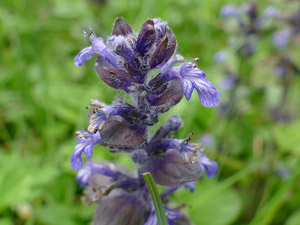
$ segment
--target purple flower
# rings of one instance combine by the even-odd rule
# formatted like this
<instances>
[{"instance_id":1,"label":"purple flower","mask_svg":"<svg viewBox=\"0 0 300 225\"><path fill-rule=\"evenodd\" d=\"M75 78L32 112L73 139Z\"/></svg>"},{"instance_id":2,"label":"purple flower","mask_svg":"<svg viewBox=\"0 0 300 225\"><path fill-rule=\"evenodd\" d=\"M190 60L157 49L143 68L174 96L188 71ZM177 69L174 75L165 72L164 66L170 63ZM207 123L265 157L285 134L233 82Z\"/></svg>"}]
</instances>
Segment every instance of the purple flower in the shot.
<instances>
[{"instance_id":1,"label":"purple flower","mask_svg":"<svg viewBox=\"0 0 300 225\"><path fill-rule=\"evenodd\" d=\"M91 158L93 154L93 149L94 145L99 144L103 141L102 140L99 132L93 133L91 133L85 130L81 130L76 132L77 137L78 141L76 145L72 155L71 154L70 161L71 165L74 170L77 170L81 168L83 164L82 157L82 153L86 154L88 159L92 159Z\"/></svg>"},{"instance_id":2,"label":"purple flower","mask_svg":"<svg viewBox=\"0 0 300 225\"><path fill-rule=\"evenodd\" d=\"M166 22L162 22L158 19L148 20L144 23L137 37L135 36L131 27L123 18L120 17L115 20L112 36L108 38L107 45L101 37L98 37L92 29L89 34L85 33L85 36L91 41L92 45L81 50L75 58L75 65L79 66L83 65L85 61L91 58L95 54L100 55L96 62L96 70L102 80L112 87L118 89L122 89L129 93L133 92L144 82L145 76L150 69L157 69L165 65L174 53L177 45L175 36L169 27L168 27Z\"/></svg>"},{"instance_id":3,"label":"purple flower","mask_svg":"<svg viewBox=\"0 0 300 225\"><path fill-rule=\"evenodd\" d=\"M222 8L220 13L221 17L225 18L229 16L232 16L238 18L240 17L240 14L236 6L234 5L227 5Z\"/></svg>"},{"instance_id":4,"label":"purple flower","mask_svg":"<svg viewBox=\"0 0 300 225\"><path fill-rule=\"evenodd\" d=\"M201 178L204 172L201 167L200 163L193 163L189 164L184 162L182 156L177 150L173 149L168 149L162 156L156 155L149 158L146 164L142 169L144 171L149 171L152 175L156 183L167 186L176 186L180 184L197 180Z\"/></svg>"},{"instance_id":5,"label":"purple flower","mask_svg":"<svg viewBox=\"0 0 300 225\"><path fill-rule=\"evenodd\" d=\"M220 63L225 61L226 60L228 56L226 52L222 51L218 51L220 52L215 53L213 57L213 61L216 63Z\"/></svg>"},{"instance_id":6,"label":"purple flower","mask_svg":"<svg viewBox=\"0 0 300 225\"><path fill-rule=\"evenodd\" d=\"M110 106L91 106L92 109L89 114L89 122L88 131L92 133L99 132L102 138L101 144L111 148L119 148L117 147L126 148L135 147L140 145L145 141L143 136L145 129L145 124L148 124L149 122L147 115L142 114L138 112L137 108L136 108L128 103L123 99L119 98L114 103L114 105ZM140 126L136 126L131 122L134 121L140 124Z\"/></svg>"},{"instance_id":7,"label":"purple flower","mask_svg":"<svg viewBox=\"0 0 300 225\"><path fill-rule=\"evenodd\" d=\"M129 151L135 148L137 148L145 142L144 135L145 131L144 127L140 128L130 124L125 121L121 121L117 119L110 119L105 122L105 123L102 130L100 132L102 139L102 144L108 147L112 148L116 150L118 149L120 150Z\"/></svg>"},{"instance_id":8,"label":"purple flower","mask_svg":"<svg viewBox=\"0 0 300 225\"><path fill-rule=\"evenodd\" d=\"M99 56L96 61L95 68L96 66L96 71L102 80L110 86L116 89L122 89L129 93L133 92L137 89L138 85L138 81L134 78L134 76L120 66L117 66L113 65L107 61L104 57L100 56Z\"/></svg>"},{"instance_id":9,"label":"purple flower","mask_svg":"<svg viewBox=\"0 0 300 225\"><path fill-rule=\"evenodd\" d=\"M191 62L189 63L184 63L179 67L179 71L183 89L186 99L189 100L194 89L197 91L201 102L203 106L207 107L211 107L215 106L219 104L219 95L221 95L218 91L209 81L205 79L206 75L203 71L199 69Z\"/></svg>"},{"instance_id":10,"label":"purple flower","mask_svg":"<svg viewBox=\"0 0 300 225\"><path fill-rule=\"evenodd\" d=\"M125 115L135 110L136 109L132 106L128 105L126 106L109 106L98 109L100 108L97 108L93 109L93 111L89 119L89 123L88 130L89 132L94 133L98 131L98 130L102 130L103 127L106 121L114 116L120 116Z\"/></svg>"},{"instance_id":11,"label":"purple flower","mask_svg":"<svg viewBox=\"0 0 300 225\"><path fill-rule=\"evenodd\" d=\"M202 104L207 107L216 106L219 102L219 96L220 94L212 84L203 77L207 76L192 62L185 62L179 67L172 68L170 67L179 60L173 58L176 48L176 38L165 22L161 22L159 19L147 20L143 25L139 33L138 37L135 37L130 27L123 18L118 18L115 22L113 34L108 40L108 44L105 44L103 39L96 36L93 30L85 36L92 42L92 46L85 48L79 52L75 59L75 65L80 66L94 54L100 55L96 62L96 70L100 77L110 86L117 89L122 89L129 93L140 91L147 92L147 88L142 84L148 71L152 69L161 69L161 72L171 73L175 76L168 80L162 83L167 84L167 89L163 86L157 84L157 82L150 84L151 91L148 100L150 104L155 106L164 105L161 111L165 111L172 106L179 102L183 92L188 100L189 100L192 92L195 87L200 97ZM183 91L180 90L179 81L170 81L176 79L180 78ZM171 99L172 103L167 106L165 105Z\"/></svg>"},{"instance_id":12,"label":"purple flower","mask_svg":"<svg viewBox=\"0 0 300 225\"><path fill-rule=\"evenodd\" d=\"M140 225L144 223L149 207L143 198L141 191L131 193L127 192L121 192L121 194L106 197L106 198L102 199L96 211L94 219L93 224L98 225L121 225L125 224L136 225Z\"/></svg>"},{"instance_id":13,"label":"purple flower","mask_svg":"<svg viewBox=\"0 0 300 225\"><path fill-rule=\"evenodd\" d=\"M220 11L220 15L222 19L225 19L229 17L233 17L239 25L240 29L239 31L243 32L244 34L246 26L243 16L242 17L241 12L242 10L238 7L234 5L225 5Z\"/></svg>"},{"instance_id":14,"label":"purple flower","mask_svg":"<svg viewBox=\"0 0 300 225\"><path fill-rule=\"evenodd\" d=\"M111 194L112 190L114 192L122 190L130 191L134 191L139 189L142 184L140 180L133 176L130 171L126 168L118 164L109 162L98 163L98 162L89 161L78 173L76 177L77 182L82 186L86 188L86 194L84 198L85 203L89 204L92 202L99 202L103 198Z\"/></svg>"},{"instance_id":15,"label":"purple flower","mask_svg":"<svg viewBox=\"0 0 300 225\"><path fill-rule=\"evenodd\" d=\"M292 34L292 31L288 28L283 30L278 31L273 34L273 42L276 47L280 49L282 49L286 47Z\"/></svg>"},{"instance_id":16,"label":"purple flower","mask_svg":"<svg viewBox=\"0 0 300 225\"><path fill-rule=\"evenodd\" d=\"M220 88L227 91L232 90L236 85L238 81L238 80L237 76L233 74L234 73L227 71L229 72L226 72L225 78L222 79L219 85L220 85Z\"/></svg>"},{"instance_id":17,"label":"purple flower","mask_svg":"<svg viewBox=\"0 0 300 225\"><path fill-rule=\"evenodd\" d=\"M103 224L112 225L121 225L126 222L134 225L138 225L142 224L147 225L158 225L157 216L156 218L155 209L152 200L143 180L132 177L129 171L120 165L111 163L98 163L90 161L86 164L84 168L79 171L77 176L77 180L82 186L86 188L83 200L86 204L90 204L93 202L99 203L94 219L94 223L99 225ZM165 210L167 214L167 219L170 224L176 221L180 216L180 212L169 208L165 206ZM186 183L177 187L176 189L182 186L193 191L194 189L194 183ZM172 193L169 189L162 198L164 201L168 194ZM117 212L118 216L114 216Z\"/></svg>"},{"instance_id":18,"label":"purple flower","mask_svg":"<svg viewBox=\"0 0 300 225\"><path fill-rule=\"evenodd\" d=\"M176 115L172 115L166 122L166 123L161 126L152 137L150 141L150 143L154 143L162 139L168 138L174 131L178 130L181 125L182 125L182 120Z\"/></svg>"},{"instance_id":19,"label":"purple flower","mask_svg":"<svg viewBox=\"0 0 300 225\"><path fill-rule=\"evenodd\" d=\"M251 57L256 51L256 42L257 42L254 38L253 40L249 40L244 43L238 50L238 53L243 57Z\"/></svg>"},{"instance_id":20,"label":"purple flower","mask_svg":"<svg viewBox=\"0 0 300 225\"><path fill-rule=\"evenodd\" d=\"M169 139L170 134L178 129L182 122L177 117L173 116L155 133L145 149L148 155L147 159L142 164L140 168L140 172L150 172L156 182L156 183L167 186L176 186L188 182L192 182L201 178L206 171L208 177L210 178L216 175L218 168L217 163L208 159L202 152L202 145L195 143L189 143L191 134L185 139Z\"/></svg>"},{"instance_id":21,"label":"purple flower","mask_svg":"<svg viewBox=\"0 0 300 225\"><path fill-rule=\"evenodd\" d=\"M292 62L291 58L287 56L283 56L281 57L280 57L274 69L274 71L275 75L279 77L283 77L287 75L289 73L299 73L300 70L294 62Z\"/></svg>"},{"instance_id":22,"label":"purple flower","mask_svg":"<svg viewBox=\"0 0 300 225\"><path fill-rule=\"evenodd\" d=\"M171 80L164 82L162 80L158 80L157 82L150 83L150 87L151 89L147 98L148 103L152 106L155 107L158 112L162 113L167 111L172 107L178 103L182 98L184 93L183 94L182 84L181 80L177 79L173 79L175 80Z\"/></svg>"},{"instance_id":23,"label":"purple flower","mask_svg":"<svg viewBox=\"0 0 300 225\"><path fill-rule=\"evenodd\" d=\"M147 152L143 149L139 149L135 151L134 151L132 155L132 157L131 157L134 162L139 164L143 164L148 160L148 156Z\"/></svg>"},{"instance_id":24,"label":"purple flower","mask_svg":"<svg viewBox=\"0 0 300 225\"><path fill-rule=\"evenodd\" d=\"M174 67L159 75L149 82L150 86L154 86L159 79L166 83L172 80L180 79L181 81L183 92L187 100L190 100L192 93L195 88L197 91L201 102L203 106L207 107L211 107L215 106L219 104L219 95L221 95L215 87L209 81L205 79L206 75L202 70L200 70L194 62L198 60L196 58L190 62L183 62L180 66Z\"/></svg>"},{"instance_id":25,"label":"purple flower","mask_svg":"<svg viewBox=\"0 0 300 225\"><path fill-rule=\"evenodd\" d=\"M79 184L83 187L85 187L88 185L88 181L93 175L98 174L109 177L115 179L128 178L129 171L124 167L121 167L120 165L112 163L97 163L92 161L88 161L85 166L85 167L80 170L77 174L76 179Z\"/></svg>"},{"instance_id":26,"label":"purple flower","mask_svg":"<svg viewBox=\"0 0 300 225\"><path fill-rule=\"evenodd\" d=\"M200 140L200 144L201 143L207 148L211 148L215 146L216 142L215 138L214 137L211 133L205 133L201 136Z\"/></svg>"},{"instance_id":27,"label":"purple flower","mask_svg":"<svg viewBox=\"0 0 300 225\"><path fill-rule=\"evenodd\" d=\"M182 143L180 140L174 139L172 140L163 140L159 143L153 144L150 148L151 155L146 162L141 168L142 171L149 171L152 175L156 183L167 186L175 186L179 185L183 183L195 181L201 178L206 171L208 177L210 178L216 175L218 170L218 166L216 162L209 160L204 154L199 151L201 149L201 145L197 144L188 144ZM163 154L160 152L164 152Z\"/></svg>"},{"instance_id":28,"label":"purple flower","mask_svg":"<svg viewBox=\"0 0 300 225\"><path fill-rule=\"evenodd\" d=\"M157 154L162 151L165 151L169 149L175 149L181 154L185 164L187 164L196 162L196 159L198 159L198 150L200 150L202 146L201 144L189 144L190 135L185 139L162 139L154 143L150 142L149 143L146 149L149 154Z\"/></svg>"},{"instance_id":29,"label":"purple flower","mask_svg":"<svg viewBox=\"0 0 300 225\"><path fill-rule=\"evenodd\" d=\"M206 172L208 178L211 178L217 175L218 171L218 163L209 159L209 158L202 153L200 153L199 159L198 161L201 166L202 170Z\"/></svg>"},{"instance_id":30,"label":"purple flower","mask_svg":"<svg viewBox=\"0 0 300 225\"><path fill-rule=\"evenodd\" d=\"M286 69L285 65L279 64L277 65L276 66L274 72L276 76L281 77L285 76L287 73L287 67Z\"/></svg>"},{"instance_id":31,"label":"purple flower","mask_svg":"<svg viewBox=\"0 0 300 225\"><path fill-rule=\"evenodd\" d=\"M280 16L280 12L279 9L276 8L272 6L270 6L266 8L262 15L263 18L265 19L274 18L278 18Z\"/></svg>"},{"instance_id":32,"label":"purple flower","mask_svg":"<svg viewBox=\"0 0 300 225\"><path fill-rule=\"evenodd\" d=\"M222 8L220 13L222 18L226 18L231 16L235 18L239 25L239 26L236 32L236 39L237 46L234 47L237 51L238 55L247 58L252 56L256 52L257 48L257 39L260 38L265 31L270 28L270 24L268 23L270 18L279 18L279 10L271 6L266 8L262 14L259 14L258 6L255 2L251 2L241 5L243 6L228 5Z\"/></svg>"},{"instance_id":33,"label":"purple flower","mask_svg":"<svg viewBox=\"0 0 300 225\"><path fill-rule=\"evenodd\" d=\"M275 173L275 174L280 176L283 180L286 180L290 178L291 174L291 172L289 168L278 168L274 171Z\"/></svg>"},{"instance_id":34,"label":"purple flower","mask_svg":"<svg viewBox=\"0 0 300 225\"><path fill-rule=\"evenodd\" d=\"M119 61L119 59L104 42L104 41L101 37L97 37L97 36L93 30L91 28L91 31L88 35L85 31L84 35L91 41L92 45L81 50L75 58L75 64L76 66L80 66L84 64L86 60L89 60L94 54L98 54L103 56L107 61L113 65L117 65Z\"/></svg>"},{"instance_id":35,"label":"purple flower","mask_svg":"<svg viewBox=\"0 0 300 225\"><path fill-rule=\"evenodd\" d=\"M299 10L294 13L292 13L288 16L285 18L283 22L287 23L287 28L277 31L273 34L273 42L276 47L280 49L284 49L287 46L289 42L292 37L297 35L300 31L300 25L299 27L300 21L300 12Z\"/></svg>"}]
</instances>

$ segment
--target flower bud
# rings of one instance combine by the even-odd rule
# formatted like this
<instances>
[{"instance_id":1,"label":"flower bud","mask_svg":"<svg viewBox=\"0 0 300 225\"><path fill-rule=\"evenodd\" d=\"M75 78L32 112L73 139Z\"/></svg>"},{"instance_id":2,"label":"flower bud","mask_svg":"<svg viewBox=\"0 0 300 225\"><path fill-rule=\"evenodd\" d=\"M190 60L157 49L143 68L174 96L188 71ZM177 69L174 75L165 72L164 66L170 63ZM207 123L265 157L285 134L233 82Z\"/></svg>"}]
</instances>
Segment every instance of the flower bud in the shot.
<instances>
[{"instance_id":1,"label":"flower bud","mask_svg":"<svg viewBox=\"0 0 300 225\"><path fill-rule=\"evenodd\" d=\"M154 43L156 39L156 34L154 26L154 22L152 20L148 20L143 24L138 36L137 43L137 50L142 56L146 53L147 53Z\"/></svg>"},{"instance_id":2,"label":"flower bud","mask_svg":"<svg viewBox=\"0 0 300 225\"><path fill-rule=\"evenodd\" d=\"M181 83L182 82L178 79L174 79L164 83L158 81L157 83L153 84L153 88L151 93L148 97L147 99L151 106L157 106L160 111L160 112L164 112L168 111L171 107L175 105L182 99L183 95L183 91Z\"/></svg>"},{"instance_id":3,"label":"flower bud","mask_svg":"<svg viewBox=\"0 0 300 225\"><path fill-rule=\"evenodd\" d=\"M125 18L119 17L115 20L113 27L113 30L112 34L117 36L120 35L126 36L126 35L134 33L133 32L133 31L131 27L124 19Z\"/></svg>"},{"instance_id":4,"label":"flower bud","mask_svg":"<svg viewBox=\"0 0 300 225\"><path fill-rule=\"evenodd\" d=\"M101 56L100 55L97 59L95 66L96 70L96 71L102 80L110 86L116 89L122 89L128 92L131 92L129 88L132 84L136 82L136 80L126 71L114 66L107 61Z\"/></svg>"}]
</instances>

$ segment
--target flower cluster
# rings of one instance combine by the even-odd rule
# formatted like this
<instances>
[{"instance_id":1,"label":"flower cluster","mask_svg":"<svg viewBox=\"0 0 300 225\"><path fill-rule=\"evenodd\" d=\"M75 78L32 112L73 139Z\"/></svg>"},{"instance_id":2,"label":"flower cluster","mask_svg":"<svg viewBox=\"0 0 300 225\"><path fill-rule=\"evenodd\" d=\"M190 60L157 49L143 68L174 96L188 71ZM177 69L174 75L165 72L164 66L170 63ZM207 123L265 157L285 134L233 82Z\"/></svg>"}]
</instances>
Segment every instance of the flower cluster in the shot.
<instances>
[{"instance_id":1,"label":"flower cluster","mask_svg":"<svg viewBox=\"0 0 300 225\"><path fill-rule=\"evenodd\" d=\"M290 41L293 37L295 37L299 36L300 32L300 7L297 11L293 12L289 12L288 16L285 16L284 13L281 14L280 19L286 26L283 28L273 33L273 43L280 51L276 66L274 71L276 76L280 77L284 77L288 74L299 74L300 69L299 68L296 63L292 60L288 53L283 51L287 48Z\"/></svg>"},{"instance_id":2,"label":"flower cluster","mask_svg":"<svg viewBox=\"0 0 300 225\"><path fill-rule=\"evenodd\" d=\"M229 17L233 17L238 24L239 27L236 32L237 40L232 41L238 43L237 45L239 55L243 57L250 57L256 51L257 41L258 36L265 30L269 27L268 21L272 18L277 18L279 15L279 10L271 6L265 9L263 13L259 15L257 8L257 4L253 1L245 4L240 7L233 5L228 5L222 8L220 14L223 19Z\"/></svg>"},{"instance_id":3,"label":"flower cluster","mask_svg":"<svg viewBox=\"0 0 300 225\"><path fill-rule=\"evenodd\" d=\"M281 20L287 25L286 28L280 29L282 30L276 31L273 35L273 42L276 47L280 49L284 49L288 44L291 38L296 36L299 35L300 31L300 7L296 12L292 13L287 17L281 17Z\"/></svg>"},{"instance_id":4,"label":"flower cluster","mask_svg":"<svg viewBox=\"0 0 300 225\"><path fill-rule=\"evenodd\" d=\"M220 12L220 16L223 22L223 25L227 25L226 29L231 29L229 42L230 48L225 51L221 50L215 53L213 60L216 64L220 64L224 74L224 76L219 85L222 90L229 92L227 96L229 96L228 100L223 101L223 103L219 108L220 115L225 116L229 118L232 117L233 107L235 107L235 103L241 99L245 94L249 94L248 83L249 77L244 76L249 72L245 70L246 67L251 68L251 62L248 60L256 53L259 40L273 29L274 24L272 19L279 18L280 12L278 9L272 6L267 7L261 14L256 1L251 1L240 6L234 5L227 5L222 8ZM231 67L228 58L233 56L239 62L239 66L236 68ZM232 29L229 25L237 25ZM240 93L242 89L244 89L244 93ZM242 88L238 87L242 85ZM233 52L233 54L229 53Z\"/></svg>"},{"instance_id":5,"label":"flower cluster","mask_svg":"<svg viewBox=\"0 0 300 225\"><path fill-rule=\"evenodd\" d=\"M153 225L158 224L153 204L141 173L150 171L156 183L168 187L161 195L164 203L166 203L166 197L180 187L184 187L192 191L194 190L194 182L199 179L205 174L210 178L216 175L218 170L217 163L208 159L203 153L201 144L195 143L190 143L190 135L185 139L178 139L172 138L172 133L179 129L183 122L177 116L173 116L157 130L151 138L148 137L148 128L158 122L159 114L166 112L181 100L184 95L189 100L194 89L197 91L202 105L206 107L216 106L219 102L219 92L206 78L206 74L196 66L197 59L187 62L177 52L177 42L174 34L165 22L158 19L146 20L137 36L131 27L123 18L118 17L113 26L112 36L106 42L95 34L92 28L85 35L91 42L91 46L81 50L75 58L75 65L80 66L94 55L98 55L95 65L96 72L105 83L116 89L123 90L131 95L132 103L118 97L111 106L93 99L89 107L88 126L86 130L81 130L76 133L78 142L70 159L71 166L75 170L79 170L77 180L81 186L86 188L83 200L87 205L95 202L99 204L94 219L94 225L110 224ZM137 168L137 174L132 174L123 166L110 162L99 163L90 160L93 154L93 147L98 144L105 146L113 152L127 152L135 163ZM186 216L175 209L165 207L169 224L189 224ZM151 78L149 72L154 69L159 71L157 75ZM83 152L89 160L84 164L82 157Z\"/></svg>"}]
</instances>

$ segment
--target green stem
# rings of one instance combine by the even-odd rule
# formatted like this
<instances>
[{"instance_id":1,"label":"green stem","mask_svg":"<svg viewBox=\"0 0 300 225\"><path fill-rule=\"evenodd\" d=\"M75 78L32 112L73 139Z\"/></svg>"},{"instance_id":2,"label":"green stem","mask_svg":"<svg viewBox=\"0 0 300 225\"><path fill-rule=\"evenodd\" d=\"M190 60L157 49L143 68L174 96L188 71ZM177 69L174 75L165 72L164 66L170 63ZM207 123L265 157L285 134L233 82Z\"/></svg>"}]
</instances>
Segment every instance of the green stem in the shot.
<instances>
[{"instance_id":1,"label":"green stem","mask_svg":"<svg viewBox=\"0 0 300 225\"><path fill-rule=\"evenodd\" d=\"M154 204L155 210L159 225L168 225L166 215L163 204L158 191L157 187L153 178L150 172L146 172L148 173L142 173L151 196Z\"/></svg>"}]
</instances>

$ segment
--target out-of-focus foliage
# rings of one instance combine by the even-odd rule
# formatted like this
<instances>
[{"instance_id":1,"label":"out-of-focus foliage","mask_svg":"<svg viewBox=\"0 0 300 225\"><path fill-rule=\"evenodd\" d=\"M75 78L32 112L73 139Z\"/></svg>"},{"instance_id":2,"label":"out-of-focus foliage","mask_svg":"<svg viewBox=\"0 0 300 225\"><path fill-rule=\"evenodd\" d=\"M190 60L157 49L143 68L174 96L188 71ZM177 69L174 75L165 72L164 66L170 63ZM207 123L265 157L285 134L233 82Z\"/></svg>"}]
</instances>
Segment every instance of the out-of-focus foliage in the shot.
<instances>
[{"instance_id":1,"label":"out-of-focus foliage","mask_svg":"<svg viewBox=\"0 0 300 225\"><path fill-rule=\"evenodd\" d=\"M178 192L173 197L174 202L186 204L185 210L196 225L259 224L278 224L295 225L299 223L300 197L299 167L300 153L300 123L299 119L300 91L300 76L295 73L286 79L293 79L288 84L288 91L284 105L281 101L286 82L285 78L274 75L274 69L279 58L283 55L288 56L299 68L299 37L293 38L286 49L278 50L272 43L272 33L286 27L286 23L275 19L269 29L260 34L257 43L257 50L252 57L245 59L237 56L234 49L228 43L234 33L234 23L220 18L220 9L227 4L241 5L247 1L189 0L154 0L150 1L96 0L75 1L67 0L42 1L32 0L0 0L0 182L0 225L22 224L71 225L89 224L96 208L83 206L79 199L83 191L75 181L75 173L69 165L69 158L76 142L74 131L86 127L87 123L82 120L87 113L84 107L89 104L90 99L97 97L109 104L117 95L123 96L123 92L117 92L102 83L93 69L93 60L88 61L86 65L79 68L74 67L74 57L77 52L88 44L81 33L89 25L93 26L99 36L107 37L110 33L113 21L118 16L122 16L137 29L148 18L158 17L168 21L175 34L180 45L179 52L191 58L199 57L199 66L222 92L221 100L223 104L230 103L230 114L222 113L222 105L214 109L202 107L196 95L188 103L184 99L161 119L163 123L171 114L178 114L185 123L184 127L177 133L177 137L184 138L190 131L194 131L193 142L198 141L203 133L210 133L215 140L214 146L207 146L207 155L219 162L220 171L218 178L213 180L203 179L199 181L194 193ZM226 65L235 72L244 83L235 91L236 99L232 100L232 91L220 89L220 83L224 78L224 66L213 62L213 55L220 50L226 50L229 55ZM276 7L286 16L296 11L299 6L298 1L287 1L271 0L257 2L259 13L270 5ZM94 149L97 160L113 160L128 166L133 166L125 154L111 155L102 146Z\"/></svg>"}]
</instances>

